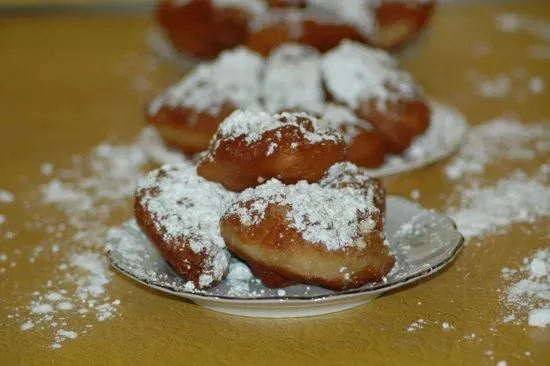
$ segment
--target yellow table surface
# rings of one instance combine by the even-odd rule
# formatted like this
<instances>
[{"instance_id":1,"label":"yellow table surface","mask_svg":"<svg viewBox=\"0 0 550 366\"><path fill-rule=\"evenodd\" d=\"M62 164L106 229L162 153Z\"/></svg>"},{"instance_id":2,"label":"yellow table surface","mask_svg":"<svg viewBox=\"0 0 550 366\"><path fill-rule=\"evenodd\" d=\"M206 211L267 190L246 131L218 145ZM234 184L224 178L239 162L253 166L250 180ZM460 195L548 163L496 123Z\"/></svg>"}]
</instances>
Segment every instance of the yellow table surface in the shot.
<instances>
[{"instance_id":1,"label":"yellow table surface","mask_svg":"<svg viewBox=\"0 0 550 366\"><path fill-rule=\"evenodd\" d=\"M502 324L497 289L501 288L500 269L505 266L520 266L524 254L549 244L523 235L514 225L507 235L477 240L482 246L469 245L451 267L427 281L390 294L358 308L325 316L297 319L257 319L236 317L212 312L188 302L149 291L117 275L108 289L120 301L120 317L94 325L93 330L55 351L48 348L46 332L20 332L20 323L5 318L5 310L19 304L20 296L46 280L55 263L55 259L38 261L31 266L24 261L0 277L0 365L140 364L144 365L191 364L300 364L390 365L399 364L468 365L495 364L499 360L507 360L509 365L550 365L550 330ZM95 16L53 15L0 18L0 162L0 187L24 196L40 178L39 167L46 159L55 165L63 165L71 154L84 153L111 134L130 140L143 126L142 108L146 100L179 75L167 65L149 69L150 53L144 43L144 32L152 24L148 15L99 15ZM515 112L524 122L550 117L549 93L530 96L524 104L511 97L487 99L475 95L475 87L467 78L468 70L477 70L481 75L496 76L520 67L550 83L550 60L529 59L526 47L544 42L525 31L512 34L499 32L494 25L495 14L508 11L550 21L550 3L454 6L440 9L434 20L430 37L416 57L405 64L424 86L430 95L459 107L473 125L508 112ZM386 180L391 193L408 196L414 188L422 193L419 201L426 206L443 209L443 196L453 190L442 174L443 162L425 169ZM22 224L29 215L19 204L0 207L12 227L22 229L18 237L0 244L0 252L11 252L17 248L25 249L40 242L40 235L25 232ZM443 332L440 325L429 326L417 332L406 332L406 326L421 318L452 323L457 329ZM145 91L135 87L140 77L152 82L152 88ZM530 169L541 162L524 162L506 167ZM486 56L478 54L483 45L490 45L492 52ZM484 354L487 349L495 352L492 359ZM464 339L471 332L477 334L474 340ZM539 224L550 224L547 217L540 219ZM67 319L68 324L78 324L79 319ZM497 333L488 330L496 324Z\"/></svg>"}]
</instances>

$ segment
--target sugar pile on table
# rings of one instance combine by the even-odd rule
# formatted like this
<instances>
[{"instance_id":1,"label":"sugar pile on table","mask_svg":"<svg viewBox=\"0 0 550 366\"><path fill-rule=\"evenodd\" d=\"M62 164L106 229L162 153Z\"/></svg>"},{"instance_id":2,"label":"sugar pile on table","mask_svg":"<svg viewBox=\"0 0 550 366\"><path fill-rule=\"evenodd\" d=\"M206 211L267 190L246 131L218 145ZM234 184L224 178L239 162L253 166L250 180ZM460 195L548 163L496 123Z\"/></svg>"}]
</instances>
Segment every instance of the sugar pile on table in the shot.
<instances>
[{"instance_id":1,"label":"sugar pile on table","mask_svg":"<svg viewBox=\"0 0 550 366\"><path fill-rule=\"evenodd\" d=\"M505 268L502 269L501 277L505 284L505 290L501 293L504 314L503 323L511 322L517 324L523 323L523 319L521 319L521 314L528 312L528 324L532 326L545 326L550 324L550 249L541 249L533 255L523 259L523 266L515 269Z\"/></svg>"},{"instance_id":2,"label":"sugar pile on table","mask_svg":"<svg viewBox=\"0 0 550 366\"><path fill-rule=\"evenodd\" d=\"M548 184L550 176L550 164L541 164L537 172L530 176L521 170L514 171L510 176L502 178L493 184L486 184L483 176L488 166L515 161L531 160L546 155L550 152L550 122L541 122L525 125L517 121L505 119L496 119L485 124L472 128L466 142L458 153L445 168L447 179L458 182L449 200L448 214L455 220L459 229L467 239L488 234L501 232L514 223L535 223L538 217L550 215L550 188Z\"/></svg>"},{"instance_id":3,"label":"sugar pile on table","mask_svg":"<svg viewBox=\"0 0 550 366\"><path fill-rule=\"evenodd\" d=\"M130 198L133 193L136 181L144 175L146 166L151 162L162 163L186 162L183 156L167 149L153 129L145 128L137 139L129 144L114 145L102 142L88 156L73 156L69 168L55 167L47 162L40 167L42 175L51 179L39 187L38 192L29 192L29 196L39 196L38 200L30 201L27 205L29 210L53 204L59 211L60 219L33 215L25 224L26 229L38 229L47 236L29 254L28 263L32 264L42 256L51 262L55 269L48 280L29 293L17 293L15 289L13 296L18 296L22 305L6 309L7 317L18 322L22 332L51 329L51 349L61 348L63 342L74 339L90 331L99 323L117 317L121 300L111 297L110 290L113 273L109 270L104 254L107 233L111 226L110 220L114 212L120 209L128 211L131 207ZM13 195L6 191L0 191L0 201L13 202ZM72 326L74 317L82 319L78 326ZM3 261L7 261L7 254L2 254Z\"/></svg>"}]
</instances>

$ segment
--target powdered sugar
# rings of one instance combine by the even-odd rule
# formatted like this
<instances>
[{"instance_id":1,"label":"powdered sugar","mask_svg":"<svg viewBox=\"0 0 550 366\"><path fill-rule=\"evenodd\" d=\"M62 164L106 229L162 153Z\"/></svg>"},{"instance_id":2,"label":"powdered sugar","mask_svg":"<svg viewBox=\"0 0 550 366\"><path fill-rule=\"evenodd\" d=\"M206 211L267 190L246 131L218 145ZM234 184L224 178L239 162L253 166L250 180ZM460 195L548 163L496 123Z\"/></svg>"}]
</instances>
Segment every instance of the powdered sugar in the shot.
<instances>
[{"instance_id":1,"label":"powdered sugar","mask_svg":"<svg viewBox=\"0 0 550 366\"><path fill-rule=\"evenodd\" d=\"M152 172L138 185L136 192L137 201L144 207L150 217L157 231L169 245L189 245L193 252L199 254L205 252L208 256L208 261L205 267L204 282L200 285L207 286L212 282L221 279L228 267L228 254L225 249L225 244L220 234L219 219L234 196L232 192L226 190L219 184L210 182L197 175L195 167L166 165L160 169Z\"/></svg>"},{"instance_id":2,"label":"powdered sugar","mask_svg":"<svg viewBox=\"0 0 550 366\"><path fill-rule=\"evenodd\" d=\"M263 71L265 61L257 54L243 47L222 53L218 59L210 63L201 64L197 68L175 85L153 100L150 106L149 113L154 115L163 106L168 106L174 108L180 106L192 108L198 112L207 112L215 115L224 103L230 103L239 108L251 108L258 104L258 97L260 93L260 75Z\"/></svg>"},{"instance_id":3,"label":"powdered sugar","mask_svg":"<svg viewBox=\"0 0 550 366\"><path fill-rule=\"evenodd\" d=\"M470 238L488 233L494 233L501 229L506 229L511 223L523 223L534 222L540 216L550 214L550 187L546 178L540 182L526 177L518 172L517 176L500 180L494 185L481 187L474 183L470 188L461 189L460 210L450 210L451 216L458 226L460 231L466 238Z\"/></svg>"},{"instance_id":4,"label":"powdered sugar","mask_svg":"<svg viewBox=\"0 0 550 366\"><path fill-rule=\"evenodd\" d=\"M385 52L371 48L365 47L357 43L344 40L340 45L327 53L324 57L322 67L326 80L327 87L335 99L345 103L353 109L359 107L361 101L378 98L382 101L388 99L392 100L398 98L413 98L419 91L411 75L398 69L397 61Z\"/></svg>"},{"instance_id":5,"label":"powdered sugar","mask_svg":"<svg viewBox=\"0 0 550 366\"><path fill-rule=\"evenodd\" d=\"M333 15L343 23L351 25L357 28L358 31L367 36L373 32L376 28L377 24L374 10L374 6L378 3L378 0L349 0L344 2L340 1L326 0L307 0L308 4L314 8Z\"/></svg>"},{"instance_id":6,"label":"powdered sugar","mask_svg":"<svg viewBox=\"0 0 550 366\"><path fill-rule=\"evenodd\" d=\"M550 308L545 308L543 309L538 309L532 310L529 314L528 320L528 324L531 326L544 327L548 325L550 325Z\"/></svg>"},{"instance_id":7,"label":"powdered sugar","mask_svg":"<svg viewBox=\"0 0 550 366\"><path fill-rule=\"evenodd\" d=\"M325 123L306 113L292 113L284 112L280 114L272 114L264 112L253 112L248 110L244 111L238 110L234 112L219 125L218 134L213 142L221 138L230 139L234 139L244 135L247 143L255 142L261 139L264 133L286 126L292 126L298 128L306 143L315 143L323 141L338 141L342 138L332 130L328 128ZM301 119L307 120L310 129L306 128L306 125L299 120Z\"/></svg>"},{"instance_id":8,"label":"powdered sugar","mask_svg":"<svg viewBox=\"0 0 550 366\"><path fill-rule=\"evenodd\" d=\"M368 131L373 129L372 125L366 121L358 119L354 112L347 107L331 103L327 103L322 114L322 119L335 130L341 133L347 143L351 143L356 136L361 132L361 129Z\"/></svg>"},{"instance_id":9,"label":"powdered sugar","mask_svg":"<svg viewBox=\"0 0 550 366\"><path fill-rule=\"evenodd\" d=\"M536 326L544 326L550 322L550 277L546 269L550 270L550 249L541 249L529 258L525 257L523 266L517 269L503 269L501 276L506 285L505 291L502 294L501 300L504 314L503 321L518 323L522 320L522 315L527 311L529 312L528 319L529 325Z\"/></svg>"},{"instance_id":10,"label":"powdered sugar","mask_svg":"<svg viewBox=\"0 0 550 366\"><path fill-rule=\"evenodd\" d=\"M520 31L525 31L536 37L546 41L550 41L550 22L541 20L536 20L530 17L512 13L505 13L495 16L495 22L496 26L501 32L512 33Z\"/></svg>"},{"instance_id":11,"label":"powdered sugar","mask_svg":"<svg viewBox=\"0 0 550 366\"><path fill-rule=\"evenodd\" d=\"M322 109L325 97L322 85L320 64L321 56L316 49L296 44L284 44L271 53L267 61L264 80L262 87L262 95L266 109L271 112L280 112L284 110L299 109L306 112L319 113Z\"/></svg>"},{"instance_id":12,"label":"powdered sugar","mask_svg":"<svg viewBox=\"0 0 550 366\"><path fill-rule=\"evenodd\" d=\"M387 53L359 43L346 41L325 55L321 55L313 48L297 44L285 44L273 50L267 60L249 50L241 48L224 52L219 59L211 63L201 65L178 83L167 90L151 103L149 113L155 115L164 105L173 108L180 106L191 108L196 112L206 111L215 114L225 102L231 102L235 108L254 111L265 110L272 112L292 111L298 109L324 118L327 123L344 134L347 141L351 141L361 128L368 130L372 129L370 122L359 120L352 111L363 101L373 97L379 98L381 108L385 108L384 100L388 99L420 97L421 93L411 75L399 69L396 61ZM241 123L254 134L251 124L256 124L263 131L273 128L274 123L267 118L255 122L246 120L243 114L238 114ZM325 93L325 85L331 95L347 105L336 106ZM186 123L194 123L190 117ZM235 128L237 123L228 122Z\"/></svg>"},{"instance_id":13,"label":"powdered sugar","mask_svg":"<svg viewBox=\"0 0 550 366\"><path fill-rule=\"evenodd\" d=\"M498 118L483 124L472 128L465 143L457 155L445 168L446 175L450 179L458 179L465 175L480 174L484 172L487 165L505 160L528 160L541 153L550 152L550 122L539 122L526 125L514 119L504 118Z\"/></svg>"},{"instance_id":14,"label":"powdered sugar","mask_svg":"<svg viewBox=\"0 0 550 366\"><path fill-rule=\"evenodd\" d=\"M14 195L8 191L0 189L0 204L3 203L12 203L15 199Z\"/></svg>"},{"instance_id":15,"label":"powdered sugar","mask_svg":"<svg viewBox=\"0 0 550 366\"><path fill-rule=\"evenodd\" d=\"M72 156L70 165L56 164L55 170L47 164L42 164L40 171L42 177L49 180L38 186L38 190L25 196L24 205L31 213L27 222L23 223L26 231L40 230L42 239L40 244L28 249L29 261L21 261L21 266L39 261L51 261L52 271L42 282L33 284L29 293L19 293L18 284L14 282L13 293L6 296L18 296L21 305L3 309L8 317L20 323L20 329L25 332L52 331L50 348L61 348L64 341L72 340L89 331L93 324L117 317L119 313L120 300L112 297L110 290L113 274L109 271L103 253L109 228L105 221L112 221L114 212L121 208L130 208L128 199L133 195L135 184L143 175L143 167L153 159L159 161L168 160L185 162L185 158L166 149L154 129L146 128L134 141L124 145L101 143L86 156ZM59 210L58 217L42 217L39 213L44 205L54 206ZM71 329L66 328L67 319L80 318L79 325ZM7 254L0 254L0 263L11 265ZM15 249L14 258L23 254L20 249ZM11 260L12 268L16 262Z\"/></svg>"},{"instance_id":16,"label":"powdered sugar","mask_svg":"<svg viewBox=\"0 0 550 366\"><path fill-rule=\"evenodd\" d=\"M240 194L235 203L230 206L226 215L237 215L241 223L248 226L260 223L265 217L265 213L269 206L276 205L287 206L289 210L285 218L289 220L289 225L294 228L302 235L303 239L317 245L322 245L328 250L341 250L351 246L363 247L367 244L363 240L362 235L372 231L376 223L371 216L371 212L378 211L373 205L373 194L365 195L361 191L350 188L343 189L323 187L317 184L310 184L304 181L300 181L295 185L285 185L276 179L272 179L264 184L253 189L247 189Z\"/></svg>"}]
</instances>

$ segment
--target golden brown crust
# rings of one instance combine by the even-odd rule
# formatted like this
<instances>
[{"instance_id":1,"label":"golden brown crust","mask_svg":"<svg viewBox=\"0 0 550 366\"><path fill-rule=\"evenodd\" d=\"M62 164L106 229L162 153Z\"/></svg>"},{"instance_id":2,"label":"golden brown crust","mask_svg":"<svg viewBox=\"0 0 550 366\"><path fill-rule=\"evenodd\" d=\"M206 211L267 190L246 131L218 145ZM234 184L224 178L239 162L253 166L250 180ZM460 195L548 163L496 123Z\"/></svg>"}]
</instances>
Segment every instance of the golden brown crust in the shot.
<instances>
[{"instance_id":1,"label":"golden brown crust","mask_svg":"<svg viewBox=\"0 0 550 366\"><path fill-rule=\"evenodd\" d=\"M280 44L291 41L310 45L323 52L335 47L344 39L354 40L387 50L396 50L401 48L417 36L426 26L433 12L435 2L417 3L409 3L402 1L385 0L373 11L378 24L377 31L367 37L359 32L356 26L305 19L299 22L282 19L257 31L248 31L250 16L236 8L215 8L210 0L192 0L184 5L178 4L170 0L162 0L157 7L156 17L163 30L177 50L185 54L201 59L212 59L222 51L245 43L252 49L264 55ZM267 5L280 11L286 8L307 8L306 0L268 0ZM299 33L292 30L297 28L301 29Z\"/></svg>"},{"instance_id":2,"label":"golden brown crust","mask_svg":"<svg viewBox=\"0 0 550 366\"><path fill-rule=\"evenodd\" d=\"M360 132L347 143L347 152L346 156L349 161L359 166L367 168L376 168L382 165L384 162L387 151L385 140L381 134L376 131L370 130L360 129Z\"/></svg>"},{"instance_id":3,"label":"golden brown crust","mask_svg":"<svg viewBox=\"0 0 550 366\"><path fill-rule=\"evenodd\" d=\"M286 218L287 207L271 203L265 211L265 215L261 222L247 227L241 224L237 215L225 215L220 222L222 234L230 251L252 264L251 269L267 286L276 287L299 282L321 286L337 290L341 290L359 287L368 282L380 281L393 267L395 260L388 252L388 248L383 244L383 235L378 231L373 231L363 236L366 243L364 248L354 247L333 251L328 250L321 245L316 245L304 240L299 232L291 226Z\"/></svg>"},{"instance_id":4,"label":"golden brown crust","mask_svg":"<svg viewBox=\"0 0 550 366\"><path fill-rule=\"evenodd\" d=\"M299 127L292 125L286 125L282 124L281 127L262 133L260 140L249 143L245 134L235 138L222 137L219 133L212 142L205 158L201 160L197 168L198 174L209 180L220 183L230 190L239 191L256 186L271 178L275 177L287 184L292 184L304 179L309 182L315 182L321 178L328 169L335 163L343 160L345 155L345 145L343 140L333 135L335 139L329 139L313 143L308 141ZM311 122L305 118L300 118L299 123L305 126Z\"/></svg>"},{"instance_id":5,"label":"golden brown crust","mask_svg":"<svg viewBox=\"0 0 550 366\"><path fill-rule=\"evenodd\" d=\"M210 0L193 0L184 5L179 5L169 0L163 0L157 5L156 17L164 32L176 49L187 55L201 59L210 59L215 57L222 51L236 46L245 42L248 34L248 16L240 10L231 8L219 9L213 7Z\"/></svg>"},{"instance_id":6,"label":"golden brown crust","mask_svg":"<svg viewBox=\"0 0 550 366\"><path fill-rule=\"evenodd\" d=\"M369 43L375 47L387 50L397 50L405 46L411 40L417 37L426 26L433 13L435 6L435 1L420 3L409 3L402 1L383 0L375 11L377 21L379 26L377 31L369 37Z\"/></svg>"},{"instance_id":7,"label":"golden brown crust","mask_svg":"<svg viewBox=\"0 0 550 366\"><path fill-rule=\"evenodd\" d=\"M146 192L136 193L134 203L134 207L136 220L142 230L149 238L162 256L178 274L187 280L192 281L196 288L201 288L199 279L205 268L207 261L207 254L203 252L196 254L191 248L188 241L184 238L176 238L172 240L165 240L163 232L158 230L155 226L153 217L146 207L143 201Z\"/></svg>"},{"instance_id":8,"label":"golden brown crust","mask_svg":"<svg viewBox=\"0 0 550 366\"><path fill-rule=\"evenodd\" d=\"M419 99L415 100L409 100L403 99L395 101L386 100L384 103L385 107L381 110L379 101L375 99L371 99L362 103L356 111L357 117L370 121L375 128L383 135L387 143L386 146L390 152L399 154L408 148L415 137L426 131L430 124L430 118L431 112L427 104L423 101Z\"/></svg>"},{"instance_id":9,"label":"golden brown crust","mask_svg":"<svg viewBox=\"0 0 550 366\"><path fill-rule=\"evenodd\" d=\"M343 39L365 42L365 40L356 29L348 25L330 24L320 23L313 20L303 20L298 24L278 23L268 26L260 30L250 33L246 44L248 48L261 54L266 56L274 49L284 43L293 42L311 46L322 52L325 52L332 48L336 47ZM301 31L296 36L293 31L293 27L299 27Z\"/></svg>"}]
</instances>

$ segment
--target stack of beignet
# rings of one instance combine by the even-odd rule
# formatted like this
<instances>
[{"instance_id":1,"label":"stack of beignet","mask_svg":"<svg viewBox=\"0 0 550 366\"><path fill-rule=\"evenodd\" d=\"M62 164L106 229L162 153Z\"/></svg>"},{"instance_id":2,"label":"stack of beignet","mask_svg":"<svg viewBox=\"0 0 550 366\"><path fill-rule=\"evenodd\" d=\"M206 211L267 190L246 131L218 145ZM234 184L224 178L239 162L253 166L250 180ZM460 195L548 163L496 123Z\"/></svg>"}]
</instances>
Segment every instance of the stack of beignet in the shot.
<instances>
[{"instance_id":1,"label":"stack of beignet","mask_svg":"<svg viewBox=\"0 0 550 366\"><path fill-rule=\"evenodd\" d=\"M380 181L367 175L364 169L345 161L346 149L343 136L324 120L303 112L274 114L263 112L237 110L222 122L198 166L164 166L150 173L138 186L135 197L135 211L137 222L169 264L198 290L216 285L226 277L231 254L244 260L255 275L268 287L279 287L297 283L317 285L336 290L355 288L370 282L381 281L395 264L395 258L390 253L383 229L385 210L385 191Z\"/></svg>"}]
</instances>

